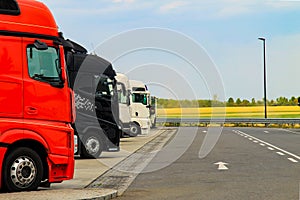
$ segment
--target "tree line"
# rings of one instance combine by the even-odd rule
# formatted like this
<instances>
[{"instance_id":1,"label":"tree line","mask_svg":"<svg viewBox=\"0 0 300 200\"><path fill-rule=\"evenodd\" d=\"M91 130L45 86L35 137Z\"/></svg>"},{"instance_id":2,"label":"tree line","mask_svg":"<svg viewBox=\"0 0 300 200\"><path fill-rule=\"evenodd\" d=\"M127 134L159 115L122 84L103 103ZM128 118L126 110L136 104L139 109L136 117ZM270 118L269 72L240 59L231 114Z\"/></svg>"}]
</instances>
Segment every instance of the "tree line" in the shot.
<instances>
[{"instance_id":1,"label":"tree line","mask_svg":"<svg viewBox=\"0 0 300 200\"><path fill-rule=\"evenodd\" d=\"M159 98L157 102L158 106L158 108L188 108L209 107L222 107L226 106L228 107L249 106L263 106L264 104L264 99L258 100L257 101L254 97L250 100L244 99L239 98L235 99L231 97L225 102L220 101L215 97L214 96L214 100L181 100L167 99L163 99ZM298 105L298 98L297 98L293 96L291 98L281 97L279 97L274 100L267 100L267 105L270 106L294 106Z\"/></svg>"}]
</instances>

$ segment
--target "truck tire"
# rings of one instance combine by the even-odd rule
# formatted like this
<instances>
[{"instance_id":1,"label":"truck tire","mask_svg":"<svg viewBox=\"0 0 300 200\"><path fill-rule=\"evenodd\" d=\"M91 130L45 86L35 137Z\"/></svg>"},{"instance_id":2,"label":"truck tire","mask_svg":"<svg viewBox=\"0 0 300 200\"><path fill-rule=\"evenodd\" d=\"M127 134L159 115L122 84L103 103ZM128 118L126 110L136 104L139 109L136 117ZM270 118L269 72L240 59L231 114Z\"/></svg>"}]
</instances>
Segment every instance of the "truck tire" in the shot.
<instances>
[{"instance_id":1,"label":"truck tire","mask_svg":"<svg viewBox=\"0 0 300 200\"><path fill-rule=\"evenodd\" d=\"M3 177L3 185L5 190L9 192L29 191L37 189L42 180L43 174L43 164L41 159L39 155L33 150L29 148L25 147L19 147L19 148L12 150L7 156L4 162L2 175Z\"/></svg>"},{"instance_id":2,"label":"truck tire","mask_svg":"<svg viewBox=\"0 0 300 200\"><path fill-rule=\"evenodd\" d=\"M103 150L103 144L101 140L101 137L96 133L87 133L83 138L81 147L82 147L80 156L83 158L92 158L96 159L99 157Z\"/></svg>"},{"instance_id":3,"label":"truck tire","mask_svg":"<svg viewBox=\"0 0 300 200\"><path fill-rule=\"evenodd\" d=\"M129 135L132 137L136 137L137 135L141 134L141 127L136 123L132 123L130 126L130 131Z\"/></svg>"}]
</instances>

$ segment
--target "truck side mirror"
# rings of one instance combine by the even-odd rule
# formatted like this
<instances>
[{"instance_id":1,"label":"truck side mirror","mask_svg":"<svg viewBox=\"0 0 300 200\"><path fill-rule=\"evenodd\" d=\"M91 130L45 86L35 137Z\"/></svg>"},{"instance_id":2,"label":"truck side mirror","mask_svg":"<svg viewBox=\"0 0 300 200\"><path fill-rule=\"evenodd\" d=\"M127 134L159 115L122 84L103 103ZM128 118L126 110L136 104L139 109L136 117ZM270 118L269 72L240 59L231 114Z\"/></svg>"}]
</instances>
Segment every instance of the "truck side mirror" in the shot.
<instances>
[{"instance_id":1,"label":"truck side mirror","mask_svg":"<svg viewBox=\"0 0 300 200\"><path fill-rule=\"evenodd\" d=\"M124 84L125 83L121 83L122 91L124 97L126 94L126 88Z\"/></svg>"},{"instance_id":2,"label":"truck side mirror","mask_svg":"<svg viewBox=\"0 0 300 200\"><path fill-rule=\"evenodd\" d=\"M300 97L298 97L298 106L300 106Z\"/></svg>"},{"instance_id":3,"label":"truck side mirror","mask_svg":"<svg viewBox=\"0 0 300 200\"><path fill-rule=\"evenodd\" d=\"M153 115L155 114L155 110L152 106L150 109L150 114Z\"/></svg>"},{"instance_id":4,"label":"truck side mirror","mask_svg":"<svg viewBox=\"0 0 300 200\"><path fill-rule=\"evenodd\" d=\"M131 105L130 100L131 95L128 95L127 98L127 106L130 106Z\"/></svg>"}]
</instances>

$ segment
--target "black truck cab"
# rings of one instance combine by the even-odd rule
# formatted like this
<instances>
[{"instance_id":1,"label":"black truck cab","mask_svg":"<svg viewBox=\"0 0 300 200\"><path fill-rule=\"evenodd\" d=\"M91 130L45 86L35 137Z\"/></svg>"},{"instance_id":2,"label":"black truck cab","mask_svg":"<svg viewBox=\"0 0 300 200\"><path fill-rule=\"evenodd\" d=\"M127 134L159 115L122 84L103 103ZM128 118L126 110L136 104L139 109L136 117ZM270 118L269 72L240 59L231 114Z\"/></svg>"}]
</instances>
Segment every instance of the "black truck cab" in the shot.
<instances>
[{"instance_id":1,"label":"black truck cab","mask_svg":"<svg viewBox=\"0 0 300 200\"><path fill-rule=\"evenodd\" d=\"M75 149L75 154L77 154L84 158L98 158L102 151L111 151L109 152L119 151L119 145L121 132L119 124L119 110L117 88L116 86L117 82L115 78L116 74L111 63L100 57L99 56L87 54L86 50L79 45L69 40L64 42L69 44L65 45L65 54L70 85L75 94L76 119L73 125L78 141L78 145Z\"/></svg>"}]
</instances>

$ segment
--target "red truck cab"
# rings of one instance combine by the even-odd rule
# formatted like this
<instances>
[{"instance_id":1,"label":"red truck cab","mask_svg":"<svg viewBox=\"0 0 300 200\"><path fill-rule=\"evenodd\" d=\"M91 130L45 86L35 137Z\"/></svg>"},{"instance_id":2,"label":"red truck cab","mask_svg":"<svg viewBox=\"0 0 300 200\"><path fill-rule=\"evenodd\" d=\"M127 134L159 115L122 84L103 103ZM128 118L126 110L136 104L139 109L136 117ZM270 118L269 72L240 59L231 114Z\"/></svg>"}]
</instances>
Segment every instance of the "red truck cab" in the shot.
<instances>
[{"instance_id":1,"label":"red truck cab","mask_svg":"<svg viewBox=\"0 0 300 200\"><path fill-rule=\"evenodd\" d=\"M42 3L30 0L7 0L0 2L0 173L0 187L8 191L14 191L33 190L40 186L73 178L74 168L74 134L71 124L74 120L73 94L68 85L65 66L64 51L60 41L57 25L49 9Z\"/></svg>"}]
</instances>

